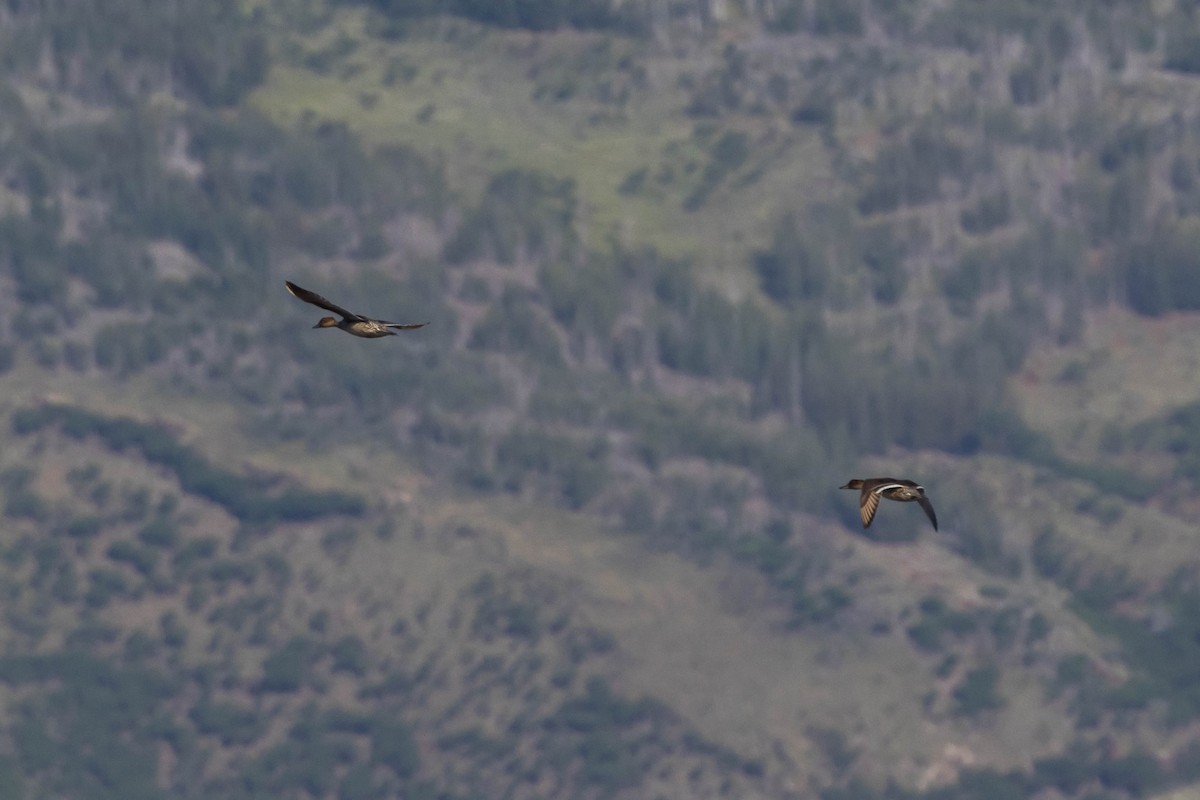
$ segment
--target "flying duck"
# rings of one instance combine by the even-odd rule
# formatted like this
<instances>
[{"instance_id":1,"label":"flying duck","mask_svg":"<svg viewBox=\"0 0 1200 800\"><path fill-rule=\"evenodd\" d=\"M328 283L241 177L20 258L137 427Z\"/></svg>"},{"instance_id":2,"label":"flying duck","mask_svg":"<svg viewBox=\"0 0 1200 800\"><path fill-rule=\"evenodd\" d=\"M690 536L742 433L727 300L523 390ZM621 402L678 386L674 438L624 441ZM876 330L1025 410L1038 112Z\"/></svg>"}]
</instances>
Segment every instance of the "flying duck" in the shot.
<instances>
[{"instance_id":1,"label":"flying duck","mask_svg":"<svg viewBox=\"0 0 1200 800\"><path fill-rule=\"evenodd\" d=\"M322 317L313 328L328 328L335 327L353 335L364 338L378 338L395 334L396 329L405 330L423 327L428 323L397 323L373 319L350 312L332 303L322 296L288 281L284 281L288 290L294 296L303 301L335 313L343 318L339 321L332 317Z\"/></svg>"},{"instance_id":2,"label":"flying duck","mask_svg":"<svg viewBox=\"0 0 1200 800\"><path fill-rule=\"evenodd\" d=\"M870 526L879 504L880 497L896 501L908 502L915 501L919 503L936 531L938 527L937 518L931 503L925 494L924 488L915 482L909 480L886 477L867 479L852 479L840 489L861 490L860 499L860 514L864 530Z\"/></svg>"}]
</instances>

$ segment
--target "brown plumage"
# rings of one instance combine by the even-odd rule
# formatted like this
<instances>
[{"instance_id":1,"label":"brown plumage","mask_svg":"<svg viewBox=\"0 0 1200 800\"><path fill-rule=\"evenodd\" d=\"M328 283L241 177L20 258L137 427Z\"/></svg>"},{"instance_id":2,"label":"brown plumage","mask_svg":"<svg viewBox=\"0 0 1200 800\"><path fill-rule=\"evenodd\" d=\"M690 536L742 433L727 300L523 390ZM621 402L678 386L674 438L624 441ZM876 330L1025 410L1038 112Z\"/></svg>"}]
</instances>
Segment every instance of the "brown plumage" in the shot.
<instances>
[{"instance_id":1,"label":"brown plumage","mask_svg":"<svg viewBox=\"0 0 1200 800\"><path fill-rule=\"evenodd\" d=\"M322 296L288 281L284 281L288 291L294 296L303 301L335 313L343 317L340 321L330 317L323 317L313 328L336 327L348 333L363 338L380 338L384 336L395 335L395 330L417 329L424 326L428 323L397 323L373 319L354 313L334 304Z\"/></svg>"},{"instance_id":2,"label":"brown plumage","mask_svg":"<svg viewBox=\"0 0 1200 800\"><path fill-rule=\"evenodd\" d=\"M924 488L911 480L886 477L867 479L852 479L840 489L861 490L860 499L860 515L864 529L870 526L879 504L881 497L895 501L919 503L936 531L938 527L937 518L931 503L925 494Z\"/></svg>"}]
</instances>

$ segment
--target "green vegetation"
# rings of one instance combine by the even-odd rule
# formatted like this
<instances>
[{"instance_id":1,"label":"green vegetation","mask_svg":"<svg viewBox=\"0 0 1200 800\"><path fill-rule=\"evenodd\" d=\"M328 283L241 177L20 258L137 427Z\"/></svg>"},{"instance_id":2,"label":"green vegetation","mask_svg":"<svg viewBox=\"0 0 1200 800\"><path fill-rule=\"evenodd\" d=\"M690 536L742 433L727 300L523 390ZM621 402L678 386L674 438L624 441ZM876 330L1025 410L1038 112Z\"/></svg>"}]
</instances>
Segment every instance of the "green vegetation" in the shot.
<instances>
[{"instance_id":1,"label":"green vegetation","mask_svg":"<svg viewBox=\"0 0 1200 800\"><path fill-rule=\"evenodd\" d=\"M9 692L10 740L0 756L0 797L253 798L767 796L784 786L828 798L1141 797L1196 780L1200 759L1180 734L1200 716L1197 584L1189 537L1200 458L1200 423L1187 353L1149 382L1120 371L1126 340L1096 338L1112 324L1182 338L1200 303L1200 133L1186 83L1198 72L1198 12L1187 3L784 1L768 3L356 0L116 0L104 13L9 2L0 37L0 337L0 375L9 385L0 479L5 531L0 556L0 678ZM865 533L841 481L864 470L910 470L930 486L944 526L935 536L917 515L887 514ZM316 313L281 291L288 277L368 314L431 322L417 334L373 343L309 329ZM985 751L1025 771L939 763L943 746L995 734ZM1067 424L1040 424L1024 401L1050 384L1075 415ZM919 736L889 737L873 709L906 709ZM740 703L727 703L722 648L737 646ZM1092 403L1100 371L1130 392ZM752 752L768 716L784 749ZM946 783L916 792L919 779L906 765L929 765Z\"/></svg>"},{"instance_id":2,"label":"green vegetation","mask_svg":"<svg viewBox=\"0 0 1200 800\"><path fill-rule=\"evenodd\" d=\"M581 28L608 28L624 31L635 31L644 22L641 13L624 9L605 0L525 0L521 2L507 2L491 3L484 0L454 0L448 3L438 3L431 0L339 0L344 3L358 2L378 8L389 19L399 22L412 18L435 14L450 14L501 27L547 30L569 25Z\"/></svg>"},{"instance_id":3,"label":"green vegetation","mask_svg":"<svg viewBox=\"0 0 1200 800\"><path fill-rule=\"evenodd\" d=\"M26 783L48 793L103 797L165 798L169 795L156 786L152 754L157 743L171 734L157 725L156 715L160 707L178 688L155 672L119 667L79 652L42 657L9 657L0 662L0 680L10 687L49 685L53 688L25 702L17 712L17 757Z\"/></svg>"},{"instance_id":4,"label":"green vegetation","mask_svg":"<svg viewBox=\"0 0 1200 800\"><path fill-rule=\"evenodd\" d=\"M277 520L290 521L309 520L331 515L362 515L365 509L365 500L359 496L338 492L316 492L295 487L272 491L278 479L250 479L214 466L193 449L178 442L167 429L126 418L107 418L76 407L45 405L38 408L24 410L12 416L13 430L19 435L27 435L51 426L61 426L64 433L74 438L99 437L109 449L118 452L134 449L150 462L166 467L174 472L185 492L198 495L220 505L243 522L260 523ZM124 549L122 558L129 561L129 549Z\"/></svg>"},{"instance_id":5,"label":"green vegetation","mask_svg":"<svg viewBox=\"0 0 1200 800\"><path fill-rule=\"evenodd\" d=\"M994 665L986 665L970 671L965 676L962 682L953 692L956 714L971 716L1002 707L1004 703L997 690L999 671Z\"/></svg>"}]
</instances>

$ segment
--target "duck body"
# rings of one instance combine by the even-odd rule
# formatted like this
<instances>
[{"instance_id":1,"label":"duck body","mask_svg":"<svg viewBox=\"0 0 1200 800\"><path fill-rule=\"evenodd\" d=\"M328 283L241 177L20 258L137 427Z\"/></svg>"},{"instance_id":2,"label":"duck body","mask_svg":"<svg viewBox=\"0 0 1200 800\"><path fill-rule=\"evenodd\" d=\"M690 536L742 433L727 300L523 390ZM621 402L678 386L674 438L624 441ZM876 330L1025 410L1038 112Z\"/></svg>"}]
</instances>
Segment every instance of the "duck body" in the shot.
<instances>
[{"instance_id":1,"label":"duck body","mask_svg":"<svg viewBox=\"0 0 1200 800\"><path fill-rule=\"evenodd\" d=\"M344 318L338 321L331 317L325 317L312 327L317 328L336 327L352 335L364 338L380 338L386 336L397 335L394 329L409 329L421 327L425 324L400 324L366 318L360 319Z\"/></svg>"},{"instance_id":2,"label":"duck body","mask_svg":"<svg viewBox=\"0 0 1200 800\"><path fill-rule=\"evenodd\" d=\"M395 331L420 328L428 323L398 323L374 319L354 313L334 304L319 294L303 288L289 281L284 281L288 291L297 298L339 315L341 320L326 316L320 319L314 328L337 328L360 338L380 338L386 336L396 335Z\"/></svg>"},{"instance_id":3,"label":"duck body","mask_svg":"<svg viewBox=\"0 0 1200 800\"><path fill-rule=\"evenodd\" d=\"M860 490L860 515L864 529L870 526L881 498L902 502L918 502L936 531L938 527L937 519L932 504L925 494L925 490L922 486L911 480L884 477L867 479L852 479L840 489Z\"/></svg>"}]
</instances>

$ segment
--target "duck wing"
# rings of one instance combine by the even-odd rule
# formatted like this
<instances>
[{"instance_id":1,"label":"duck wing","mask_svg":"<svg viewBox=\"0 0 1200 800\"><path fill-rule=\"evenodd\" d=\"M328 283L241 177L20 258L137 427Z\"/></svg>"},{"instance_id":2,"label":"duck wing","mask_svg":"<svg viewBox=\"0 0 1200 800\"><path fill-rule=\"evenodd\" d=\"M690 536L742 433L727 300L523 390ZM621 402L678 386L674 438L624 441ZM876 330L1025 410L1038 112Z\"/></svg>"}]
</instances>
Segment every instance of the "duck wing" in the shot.
<instances>
[{"instance_id":1,"label":"duck wing","mask_svg":"<svg viewBox=\"0 0 1200 800\"><path fill-rule=\"evenodd\" d=\"M413 323L399 323L384 321L379 321L379 322L389 328L404 330L415 329L426 326L429 322Z\"/></svg>"},{"instance_id":2,"label":"duck wing","mask_svg":"<svg viewBox=\"0 0 1200 800\"><path fill-rule=\"evenodd\" d=\"M860 515L864 529L869 527L877 510L880 500L880 496L878 491L863 491L860 496Z\"/></svg>"},{"instance_id":3,"label":"duck wing","mask_svg":"<svg viewBox=\"0 0 1200 800\"><path fill-rule=\"evenodd\" d=\"M301 300L332 312L348 319L365 321L367 319L359 315L351 312L331 302L319 294L303 288L289 281L285 281L285 285L291 294Z\"/></svg>"},{"instance_id":4,"label":"duck wing","mask_svg":"<svg viewBox=\"0 0 1200 800\"><path fill-rule=\"evenodd\" d=\"M931 522L936 532L938 529L938 522L931 501L923 495L917 499L917 501Z\"/></svg>"}]
</instances>

